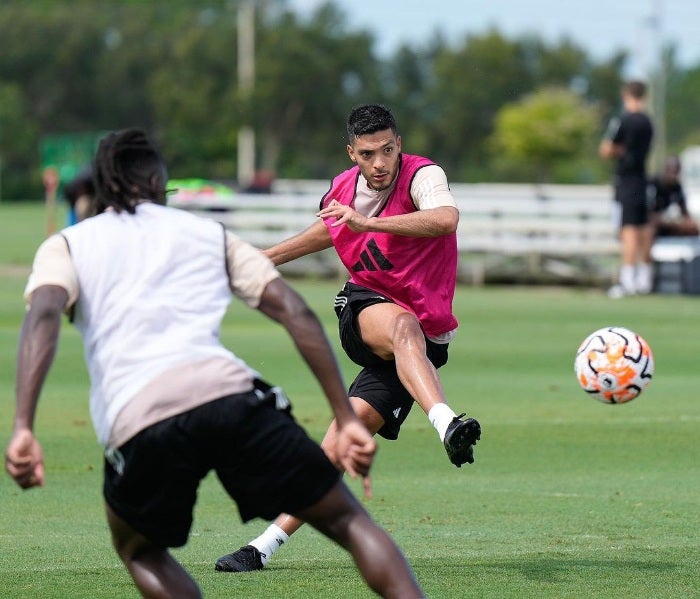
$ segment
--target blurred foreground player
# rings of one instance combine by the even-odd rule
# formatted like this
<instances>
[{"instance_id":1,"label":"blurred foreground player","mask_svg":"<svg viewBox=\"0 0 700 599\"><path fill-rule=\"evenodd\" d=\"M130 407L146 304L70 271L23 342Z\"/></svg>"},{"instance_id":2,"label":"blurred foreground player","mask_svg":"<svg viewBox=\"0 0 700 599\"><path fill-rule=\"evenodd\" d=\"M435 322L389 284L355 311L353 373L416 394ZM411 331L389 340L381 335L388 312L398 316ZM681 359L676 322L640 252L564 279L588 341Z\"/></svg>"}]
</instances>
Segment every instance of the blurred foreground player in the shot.
<instances>
[{"instance_id":1,"label":"blurred foreground player","mask_svg":"<svg viewBox=\"0 0 700 599\"><path fill-rule=\"evenodd\" d=\"M15 426L5 454L6 471L25 489L44 484L44 465L41 447L33 432L39 394L56 352L62 312L67 312L82 335L91 383L90 412L99 441L105 446L104 497L114 547L144 597L201 597L199 587L167 549L187 543L199 483L211 469L237 504L243 521L256 517L272 518L282 511L295 514L349 551L369 586L381 596L399 598L423 596L399 548L373 521L342 482L338 470L292 418L284 392L262 381L260 376L219 342L220 324L233 294L285 327L325 393L338 424L336 455L343 468L366 477L377 446L352 410L332 351L321 325L302 299L281 279L269 259L224 230L220 225L165 206L166 168L158 152L141 130L130 129L109 134L100 141L94 165L98 214L46 240L38 250L25 294L29 305L18 349Z\"/></svg>"}]
</instances>

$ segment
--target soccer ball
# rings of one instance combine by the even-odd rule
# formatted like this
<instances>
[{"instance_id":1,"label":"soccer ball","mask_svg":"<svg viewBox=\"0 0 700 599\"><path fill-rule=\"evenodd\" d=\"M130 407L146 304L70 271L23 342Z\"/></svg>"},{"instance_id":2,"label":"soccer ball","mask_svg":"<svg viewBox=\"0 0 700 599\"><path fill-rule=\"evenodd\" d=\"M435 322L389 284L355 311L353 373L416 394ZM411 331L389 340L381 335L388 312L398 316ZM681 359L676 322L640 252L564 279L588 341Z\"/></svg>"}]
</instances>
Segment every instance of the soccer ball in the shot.
<instances>
[{"instance_id":1,"label":"soccer ball","mask_svg":"<svg viewBox=\"0 0 700 599\"><path fill-rule=\"evenodd\" d=\"M654 370L654 360L649 344L641 337L628 329L621 327L606 327L593 332L580 344L575 357L574 368L580 386L588 393L600 401L610 404L624 403L635 399L650 383Z\"/></svg>"}]
</instances>

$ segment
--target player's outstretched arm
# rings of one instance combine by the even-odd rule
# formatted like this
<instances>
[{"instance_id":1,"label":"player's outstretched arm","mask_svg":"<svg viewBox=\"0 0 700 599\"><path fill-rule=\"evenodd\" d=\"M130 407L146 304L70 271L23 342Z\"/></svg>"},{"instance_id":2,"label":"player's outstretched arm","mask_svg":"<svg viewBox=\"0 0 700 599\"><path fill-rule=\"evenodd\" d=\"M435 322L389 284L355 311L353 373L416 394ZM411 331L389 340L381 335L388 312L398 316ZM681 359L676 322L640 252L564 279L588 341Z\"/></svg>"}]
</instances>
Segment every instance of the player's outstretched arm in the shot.
<instances>
[{"instance_id":1,"label":"player's outstretched arm","mask_svg":"<svg viewBox=\"0 0 700 599\"><path fill-rule=\"evenodd\" d=\"M16 406L13 433L5 453L5 468L21 488L28 488L42 485L44 481L44 465L41 447L33 434L34 418L41 389L55 356L60 329L61 316L68 300L68 293L64 288L52 285L38 287L32 294L31 305L25 317L20 337L17 361L16 392Z\"/></svg>"},{"instance_id":2,"label":"player's outstretched arm","mask_svg":"<svg viewBox=\"0 0 700 599\"><path fill-rule=\"evenodd\" d=\"M325 226L321 221L317 221L302 232L275 245L262 251L276 266L282 264L289 262L303 256L323 250L332 247L332 242L330 236Z\"/></svg>"}]
</instances>

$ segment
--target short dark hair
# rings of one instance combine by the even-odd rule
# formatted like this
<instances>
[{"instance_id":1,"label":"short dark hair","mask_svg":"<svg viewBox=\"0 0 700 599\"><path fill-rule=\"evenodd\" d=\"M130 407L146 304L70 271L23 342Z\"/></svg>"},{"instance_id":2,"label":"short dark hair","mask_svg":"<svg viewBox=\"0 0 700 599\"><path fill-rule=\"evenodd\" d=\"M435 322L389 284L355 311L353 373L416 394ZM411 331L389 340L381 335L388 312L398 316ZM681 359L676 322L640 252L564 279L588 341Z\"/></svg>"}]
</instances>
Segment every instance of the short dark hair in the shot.
<instances>
[{"instance_id":1,"label":"short dark hair","mask_svg":"<svg viewBox=\"0 0 700 599\"><path fill-rule=\"evenodd\" d=\"M143 129L129 128L107 134L100 140L94 161L93 171L97 204L96 209L99 214L109 207L119 212L125 210L131 214L135 213L136 206L142 199L165 205L166 201L167 170L162 156Z\"/></svg>"},{"instance_id":2,"label":"short dark hair","mask_svg":"<svg viewBox=\"0 0 700 599\"><path fill-rule=\"evenodd\" d=\"M647 88L646 84L642 81L638 80L632 80L625 83L623 87L623 92L627 93L632 97L636 99L641 99L646 96Z\"/></svg>"},{"instance_id":3,"label":"short dark hair","mask_svg":"<svg viewBox=\"0 0 700 599\"><path fill-rule=\"evenodd\" d=\"M390 128L395 136L397 133L397 128L395 119L390 110L382 105L372 104L367 104L356 107L352 110L348 118L347 125L348 140L352 144L357 137L386 130Z\"/></svg>"}]
</instances>

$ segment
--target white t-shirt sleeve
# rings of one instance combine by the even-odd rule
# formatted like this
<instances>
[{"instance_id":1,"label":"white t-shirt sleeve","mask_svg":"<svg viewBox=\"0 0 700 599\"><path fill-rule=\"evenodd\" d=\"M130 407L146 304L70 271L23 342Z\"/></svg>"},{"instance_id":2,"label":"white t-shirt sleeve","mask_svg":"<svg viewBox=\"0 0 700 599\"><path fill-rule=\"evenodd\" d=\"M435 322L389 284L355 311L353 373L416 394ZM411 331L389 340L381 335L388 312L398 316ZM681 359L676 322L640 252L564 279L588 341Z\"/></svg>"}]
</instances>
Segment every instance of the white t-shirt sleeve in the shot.
<instances>
[{"instance_id":1,"label":"white t-shirt sleeve","mask_svg":"<svg viewBox=\"0 0 700 599\"><path fill-rule=\"evenodd\" d=\"M263 292L268 283L281 276L273 264L261 251L230 232L226 230L226 243L227 265L231 288L234 294L252 308L256 308L259 304Z\"/></svg>"},{"instance_id":2,"label":"white t-shirt sleeve","mask_svg":"<svg viewBox=\"0 0 700 599\"><path fill-rule=\"evenodd\" d=\"M35 255L31 272L24 293L24 298L27 305L31 303L32 293L41 286L52 285L63 287L69 295L66 307L66 313L75 304L79 295L79 286L77 272L72 262L66 238L59 234L55 234L46 239L39 247Z\"/></svg>"},{"instance_id":3,"label":"white t-shirt sleeve","mask_svg":"<svg viewBox=\"0 0 700 599\"><path fill-rule=\"evenodd\" d=\"M457 207L456 202L450 190L446 175L443 169L437 165L428 165L418 170L413 179L410 190L412 199L419 210L423 210L445 206Z\"/></svg>"}]
</instances>

